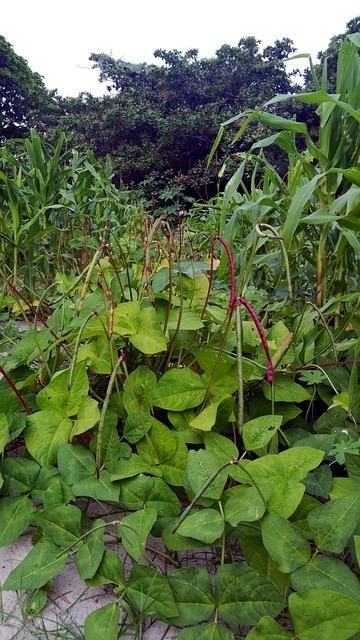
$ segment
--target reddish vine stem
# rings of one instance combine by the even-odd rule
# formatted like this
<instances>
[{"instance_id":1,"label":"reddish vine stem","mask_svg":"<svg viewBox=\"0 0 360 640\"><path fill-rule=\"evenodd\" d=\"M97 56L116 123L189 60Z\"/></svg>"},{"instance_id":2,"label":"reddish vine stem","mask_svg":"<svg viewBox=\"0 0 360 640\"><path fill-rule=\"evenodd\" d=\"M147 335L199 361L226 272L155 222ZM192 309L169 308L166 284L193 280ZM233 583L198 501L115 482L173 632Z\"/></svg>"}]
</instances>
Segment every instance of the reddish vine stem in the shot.
<instances>
[{"instance_id":1,"label":"reddish vine stem","mask_svg":"<svg viewBox=\"0 0 360 640\"><path fill-rule=\"evenodd\" d=\"M313 364L306 364L296 367L291 368L287 366L286 371L289 372L295 372L305 370L317 369L319 366L323 368L328 367L333 367L346 366L356 364L360 364L360 359L347 359L343 361L329 361L321 362L315 365Z\"/></svg>"},{"instance_id":2,"label":"reddish vine stem","mask_svg":"<svg viewBox=\"0 0 360 640\"><path fill-rule=\"evenodd\" d=\"M254 323L258 333L265 355L267 363L267 381L272 385L274 381L274 370L273 365L270 354L269 349L268 343L261 323L254 309L246 299L240 296L235 300L235 304L244 306L250 315Z\"/></svg>"},{"instance_id":3,"label":"reddish vine stem","mask_svg":"<svg viewBox=\"0 0 360 640\"><path fill-rule=\"evenodd\" d=\"M203 318L207 307L212 287L213 280L214 266L214 250L215 242L219 241L223 247L227 255L228 262L231 281L230 290L230 295L228 305L228 314L232 313L236 299L236 284L234 263L232 254L230 248L228 244L224 239L219 236L213 236L211 243L211 257L210 270L208 290L206 296L203 308L201 315L201 319Z\"/></svg>"},{"instance_id":4,"label":"reddish vine stem","mask_svg":"<svg viewBox=\"0 0 360 640\"><path fill-rule=\"evenodd\" d=\"M32 413L23 396L21 393L17 388L14 382L13 381L3 368L0 365L0 372L9 386L15 394L19 402L22 406L27 414L29 415Z\"/></svg>"}]
</instances>

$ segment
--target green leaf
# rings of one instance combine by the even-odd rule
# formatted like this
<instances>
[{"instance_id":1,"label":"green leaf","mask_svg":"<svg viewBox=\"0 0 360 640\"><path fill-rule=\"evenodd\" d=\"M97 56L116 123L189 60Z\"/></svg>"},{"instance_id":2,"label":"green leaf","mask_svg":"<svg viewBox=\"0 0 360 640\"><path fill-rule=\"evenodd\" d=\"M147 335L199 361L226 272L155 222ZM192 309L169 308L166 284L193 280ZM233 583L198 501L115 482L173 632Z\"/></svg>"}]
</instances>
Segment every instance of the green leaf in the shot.
<instances>
[{"instance_id":1,"label":"green leaf","mask_svg":"<svg viewBox=\"0 0 360 640\"><path fill-rule=\"evenodd\" d=\"M144 509L131 514L122 519L121 523L119 525L119 530L124 548L129 554L133 558L138 561L145 550L146 542L153 525L157 518L157 512L152 508L145 505Z\"/></svg>"},{"instance_id":2,"label":"green leaf","mask_svg":"<svg viewBox=\"0 0 360 640\"><path fill-rule=\"evenodd\" d=\"M283 374L275 374L274 390L275 396L275 402L288 402L299 403L311 399L311 393L306 389L292 380L291 378ZM271 401L271 386L263 383L262 388L265 398Z\"/></svg>"},{"instance_id":3,"label":"green leaf","mask_svg":"<svg viewBox=\"0 0 360 640\"><path fill-rule=\"evenodd\" d=\"M81 434L93 428L100 419L100 412L98 406L98 402L94 399L90 397L86 396L81 399L80 405L73 426L71 433L71 440L77 435Z\"/></svg>"},{"instance_id":4,"label":"green leaf","mask_svg":"<svg viewBox=\"0 0 360 640\"><path fill-rule=\"evenodd\" d=\"M155 309L152 307L147 307L143 309L142 308L137 320L136 334L130 336L130 341L138 350L147 355L152 355L167 350L167 341L165 336L161 329L160 323L157 317Z\"/></svg>"},{"instance_id":5,"label":"green leaf","mask_svg":"<svg viewBox=\"0 0 360 640\"><path fill-rule=\"evenodd\" d=\"M84 632L85 640L99 640L100 637L103 640L118 640L118 625L120 617L120 611L116 604L112 603L97 609L87 616L84 623Z\"/></svg>"},{"instance_id":6,"label":"green leaf","mask_svg":"<svg viewBox=\"0 0 360 640\"><path fill-rule=\"evenodd\" d=\"M85 363L80 363L75 366L71 390L68 389L68 384L69 370L62 370L55 373L48 385L38 393L36 400L39 409L45 411L54 411L64 417L69 417L76 416L82 403L83 398L88 395L89 388L89 384L86 372Z\"/></svg>"},{"instance_id":7,"label":"green leaf","mask_svg":"<svg viewBox=\"0 0 360 640\"><path fill-rule=\"evenodd\" d=\"M209 573L204 569L191 567L176 570L169 575L168 580L169 584L174 596L179 612L177 616L171 620L172 625L181 626L193 625L207 620L214 610L215 605L213 591Z\"/></svg>"},{"instance_id":8,"label":"green leaf","mask_svg":"<svg viewBox=\"0 0 360 640\"><path fill-rule=\"evenodd\" d=\"M53 410L44 410L32 414L27 417L27 426L25 430L25 441L27 449L36 461L43 465L51 465L56 462L57 452L60 445L68 442L70 437L73 424L69 418L63 418L60 414Z\"/></svg>"},{"instance_id":9,"label":"green leaf","mask_svg":"<svg viewBox=\"0 0 360 640\"><path fill-rule=\"evenodd\" d=\"M303 497L305 491L305 487L303 484L281 476L276 477L274 476L271 480L272 491L268 504L268 508L285 518L288 518L292 515L299 505Z\"/></svg>"},{"instance_id":10,"label":"green leaf","mask_svg":"<svg viewBox=\"0 0 360 640\"><path fill-rule=\"evenodd\" d=\"M289 598L289 607L291 616L295 627L296 637L300 640L336 640L347 640L353 636L360 628L360 603L334 592L318 589L314 589L303 593L292 593Z\"/></svg>"},{"instance_id":11,"label":"green leaf","mask_svg":"<svg viewBox=\"0 0 360 640\"><path fill-rule=\"evenodd\" d=\"M91 587L106 584L115 584L121 587L125 588L125 571L123 563L118 554L111 550L105 549L99 566L95 574L92 578L86 580L86 584Z\"/></svg>"},{"instance_id":12,"label":"green leaf","mask_svg":"<svg viewBox=\"0 0 360 640\"><path fill-rule=\"evenodd\" d=\"M120 483L121 489L121 502L127 510L134 510L139 509L147 502L153 486L154 478L141 474L139 474L135 477L124 480Z\"/></svg>"},{"instance_id":13,"label":"green leaf","mask_svg":"<svg viewBox=\"0 0 360 640\"><path fill-rule=\"evenodd\" d=\"M309 472L320 464L324 456L324 452L310 447L296 447L285 450L279 454L269 454L250 462L246 467L251 475L258 479L269 479L273 476L280 476L295 481L300 481L304 479ZM244 475L244 481L249 482L248 477Z\"/></svg>"},{"instance_id":14,"label":"green leaf","mask_svg":"<svg viewBox=\"0 0 360 640\"><path fill-rule=\"evenodd\" d=\"M360 517L360 492L341 497L328 502L310 512L308 516L308 521L310 528L314 535L317 547L325 551L331 551L335 553L342 553L349 538L355 529Z\"/></svg>"},{"instance_id":15,"label":"green leaf","mask_svg":"<svg viewBox=\"0 0 360 640\"><path fill-rule=\"evenodd\" d=\"M56 575L62 572L66 563L67 554L61 554L61 550L52 543L47 541L36 544L30 552L20 564L10 573L2 587L3 590L20 590L41 588L43 586Z\"/></svg>"},{"instance_id":16,"label":"green leaf","mask_svg":"<svg viewBox=\"0 0 360 640\"><path fill-rule=\"evenodd\" d=\"M199 406L205 398L206 391L206 387L200 376L189 368L175 369L176 368L167 370L155 387L153 398L153 402L155 406L168 410L175 411L182 411Z\"/></svg>"},{"instance_id":17,"label":"green leaf","mask_svg":"<svg viewBox=\"0 0 360 640\"><path fill-rule=\"evenodd\" d=\"M80 445L75 445L65 444L58 447L57 458L59 471L64 481L70 485L77 483L92 476L94 476L96 468L94 457L91 452Z\"/></svg>"},{"instance_id":18,"label":"green leaf","mask_svg":"<svg viewBox=\"0 0 360 640\"><path fill-rule=\"evenodd\" d=\"M118 461L117 465L113 470L110 477L112 481L120 480L133 477L141 473L150 473L154 475L162 475L160 471L153 467L144 460L139 456L135 454L131 454L128 458L122 458Z\"/></svg>"},{"instance_id":19,"label":"green leaf","mask_svg":"<svg viewBox=\"0 0 360 640\"><path fill-rule=\"evenodd\" d=\"M284 573L289 573L306 564L310 557L311 551L309 544L300 531L292 524L275 512L269 512L264 518L262 522L262 537L264 545L266 549L280 571Z\"/></svg>"},{"instance_id":20,"label":"green leaf","mask_svg":"<svg viewBox=\"0 0 360 640\"><path fill-rule=\"evenodd\" d=\"M313 589L323 589L334 592L340 593L354 600L360 601L360 585L359 581L355 575L346 564L338 559L318 555L310 560L307 565L302 567L291 574L291 583L294 589L301 592Z\"/></svg>"},{"instance_id":21,"label":"green leaf","mask_svg":"<svg viewBox=\"0 0 360 640\"><path fill-rule=\"evenodd\" d=\"M29 493L36 484L40 470L40 465L36 462L27 458L14 458L6 457L0 466L0 469L4 477L5 484L4 487L4 492L9 493Z\"/></svg>"},{"instance_id":22,"label":"green leaf","mask_svg":"<svg viewBox=\"0 0 360 640\"><path fill-rule=\"evenodd\" d=\"M109 471L105 470L100 471L99 478L93 477L84 478L75 483L72 487L73 492L75 496L80 496L91 497L96 500L114 502L119 501L120 487L112 483Z\"/></svg>"},{"instance_id":23,"label":"green leaf","mask_svg":"<svg viewBox=\"0 0 360 640\"><path fill-rule=\"evenodd\" d=\"M183 486L183 477L188 453L187 448L181 437L173 431L154 418L151 418L152 428L145 437L137 445L137 449L139 454L153 469L157 467L161 475L165 481L176 486Z\"/></svg>"},{"instance_id":24,"label":"green leaf","mask_svg":"<svg viewBox=\"0 0 360 640\"><path fill-rule=\"evenodd\" d=\"M166 527L163 530L161 535L164 543L168 549L175 551L185 551L204 548L208 545L196 539L179 535L178 532L174 533L172 532L177 522L177 518L170 519L170 520Z\"/></svg>"},{"instance_id":25,"label":"green leaf","mask_svg":"<svg viewBox=\"0 0 360 640\"><path fill-rule=\"evenodd\" d=\"M40 526L46 538L47 538L55 544L59 546L67 547L76 543L81 534L81 513L80 509L71 504L67 505L63 504L61 505L55 505L44 510L37 512L36 521Z\"/></svg>"},{"instance_id":26,"label":"green leaf","mask_svg":"<svg viewBox=\"0 0 360 640\"><path fill-rule=\"evenodd\" d=\"M224 507L225 520L232 526L234 527L241 522L253 522L262 518L266 509L266 505L263 501L256 488L254 487L237 486L230 489L224 495L225 502Z\"/></svg>"},{"instance_id":27,"label":"green leaf","mask_svg":"<svg viewBox=\"0 0 360 640\"><path fill-rule=\"evenodd\" d=\"M265 615L276 617L283 608L282 596L272 583L248 566L241 564L234 563L221 566L217 571L215 588L219 617L229 624L241 625L254 625Z\"/></svg>"},{"instance_id":28,"label":"green leaf","mask_svg":"<svg viewBox=\"0 0 360 640\"><path fill-rule=\"evenodd\" d=\"M155 617L158 619L166 621L177 616L179 612L171 589L167 579L153 568L149 566L135 565L132 570L129 579L127 587L127 594L129 598L142 615L146 617Z\"/></svg>"},{"instance_id":29,"label":"green leaf","mask_svg":"<svg viewBox=\"0 0 360 640\"><path fill-rule=\"evenodd\" d=\"M294 194L288 210L282 232L285 248L289 251L293 237L294 236L304 208L306 204L310 199L320 180L323 178L324 174L317 174L314 178L298 188Z\"/></svg>"},{"instance_id":30,"label":"green leaf","mask_svg":"<svg viewBox=\"0 0 360 640\"><path fill-rule=\"evenodd\" d=\"M33 502L28 498L23 496L21 497L6 497L0 499L0 520L1 524L0 535L0 546L4 546L9 544L18 538L28 527L32 519L34 511Z\"/></svg>"},{"instance_id":31,"label":"green leaf","mask_svg":"<svg viewBox=\"0 0 360 640\"><path fill-rule=\"evenodd\" d=\"M0 414L0 454L4 449L9 440L9 434L8 419L6 415L4 414Z\"/></svg>"},{"instance_id":32,"label":"green leaf","mask_svg":"<svg viewBox=\"0 0 360 640\"><path fill-rule=\"evenodd\" d=\"M327 498L329 497L329 493L332 485L332 474L330 469L328 465L324 464L314 471L308 474L304 481L307 493L315 496Z\"/></svg>"},{"instance_id":33,"label":"green leaf","mask_svg":"<svg viewBox=\"0 0 360 640\"><path fill-rule=\"evenodd\" d=\"M47 595L46 591L41 589L31 592L27 600L25 610L30 616L35 616L39 615L46 605Z\"/></svg>"},{"instance_id":34,"label":"green leaf","mask_svg":"<svg viewBox=\"0 0 360 640\"><path fill-rule=\"evenodd\" d=\"M165 516L170 517L177 516L180 512L181 504L175 492L160 478L154 478L149 492L145 501L147 506L148 506L156 510L158 516ZM123 491L122 493L122 502L123 500Z\"/></svg>"},{"instance_id":35,"label":"green leaf","mask_svg":"<svg viewBox=\"0 0 360 640\"><path fill-rule=\"evenodd\" d=\"M252 451L259 449L267 445L281 426L282 422L282 416L276 415L264 415L244 423L242 432L245 449Z\"/></svg>"},{"instance_id":36,"label":"green leaf","mask_svg":"<svg viewBox=\"0 0 360 640\"><path fill-rule=\"evenodd\" d=\"M217 622L211 622L213 623L208 623L182 630L178 636L177 635L177 640L234 640L234 636L231 630L223 625Z\"/></svg>"},{"instance_id":37,"label":"green leaf","mask_svg":"<svg viewBox=\"0 0 360 640\"><path fill-rule=\"evenodd\" d=\"M105 521L97 518L93 523L91 529L95 529L95 530L87 535L76 553L75 562L78 573L83 580L93 578L98 569L103 557L105 547L103 538L104 538ZM99 525L104 525L104 528L96 529Z\"/></svg>"},{"instance_id":38,"label":"green leaf","mask_svg":"<svg viewBox=\"0 0 360 640\"><path fill-rule=\"evenodd\" d=\"M220 417L221 417L222 426L224 427L230 416L233 406L233 398L229 396L227 397L223 397L216 402L210 404L204 409L190 422L190 426L194 429L198 429L204 431L210 431L217 424Z\"/></svg>"},{"instance_id":39,"label":"green leaf","mask_svg":"<svg viewBox=\"0 0 360 640\"><path fill-rule=\"evenodd\" d=\"M268 616L264 616L257 624L248 634L246 637L246 640L292 640L292 636L287 630L282 627L272 618Z\"/></svg>"},{"instance_id":40,"label":"green leaf","mask_svg":"<svg viewBox=\"0 0 360 640\"><path fill-rule=\"evenodd\" d=\"M197 493L204 484L209 478L219 467L221 463L214 453L210 451L199 450L197 451L190 451L188 455L187 466L187 474L190 485L193 492ZM203 497L219 500L221 496L228 477L228 471L225 469L220 472L203 493Z\"/></svg>"},{"instance_id":41,"label":"green leaf","mask_svg":"<svg viewBox=\"0 0 360 640\"><path fill-rule=\"evenodd\" d=\"M126 440L132 444L136 443L143 438L146 433L150 430L151 426L151 415L140 410L135 413L131 413L127 416L124 427L124 436Z\"/></svg>"},{"instance_id":42,"label":"green leaf","mask_svg":"<svg viewBox=\"0 0 360 640\"><path fill-rule=\"evenodd\" d=\"M154 390L156 386L156 375L152 370L145 366L139 366L127 377L124 383L124 394L123 398L124 406L128 415L140 413L142 412L148 414L152 407Z\"/></svg>"},{"instance_id":43,"label":"green leaf","mask_svg":"<svg viewBox=\"0 0 360 640\"><path fill-rule=\"evenodd\" d=\"M178 530L179 535L196 539L208 544L214 543L222 534L224 530L224 521L220 513L213 509L207 508L194 511L188 516L184 520L179 527Z\"/></svg>"}]
</instances>

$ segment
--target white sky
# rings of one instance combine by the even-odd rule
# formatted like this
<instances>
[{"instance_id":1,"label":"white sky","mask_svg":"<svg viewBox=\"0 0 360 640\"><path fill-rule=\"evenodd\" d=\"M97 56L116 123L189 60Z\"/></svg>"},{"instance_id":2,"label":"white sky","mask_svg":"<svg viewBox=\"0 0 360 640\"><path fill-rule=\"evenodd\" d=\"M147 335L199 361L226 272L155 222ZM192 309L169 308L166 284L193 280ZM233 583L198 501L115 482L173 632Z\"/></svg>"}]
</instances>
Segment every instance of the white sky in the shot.
<instances>
[{"instance_id":1,"label":"white sky","mask_svg":"<svg viewBox=\"0 0 360 640\"><path fill-rule=\"evenodd\" d=\"M0 5L0 33L13 45L16 52L27 59L31 68L43 75L48 88L58 88L61 95L75 95L84 90L99 95L106 90L98 81L96 71L90 69L88 58L91 52L105 52L132 62L154 62L153 51L157 48L185 50L191 48L198 48L201 56L211 56L224 43L236 45L242 36L255 35L265 46L284 36L292 38L299 52L311 53L315 57L318 51L326 47L331 36L343 32L348 21L360 14L360 0L301 0L297 2L289 0L167 0L29 0L1 0Z\"/></svg>"}]
</instances>

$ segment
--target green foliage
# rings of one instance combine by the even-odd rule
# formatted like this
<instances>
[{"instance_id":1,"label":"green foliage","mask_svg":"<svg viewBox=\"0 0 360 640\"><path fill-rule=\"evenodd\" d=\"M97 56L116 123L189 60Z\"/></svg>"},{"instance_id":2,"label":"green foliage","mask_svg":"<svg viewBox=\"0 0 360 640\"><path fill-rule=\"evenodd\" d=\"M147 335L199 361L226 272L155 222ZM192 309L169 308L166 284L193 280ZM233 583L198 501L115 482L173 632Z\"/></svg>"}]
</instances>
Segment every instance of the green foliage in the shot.
<instances>
[{"instance_id":1,"label":"green foliage","mask_svg":"<svg viewBox=\"0 0 360 640\"><path fill-rule=\"evenodd\" d=\"M349 141L358 139L355 93L345 86L340 98L317 92L301 99L320 102L321 130L317 147L303 123L289 122L271 112L252 110L251 117L281 130L270 139L259 141L257 150L280 142L289 154L287 183L281 179L262 151L248 156L255 165L250 192L242 180L245 165L241 165L217 202L222 246L217 253L218 227L211 218L208 229L197 216L172 226L167 218L144 216L139 203L133 208L111 184L110 173L100 171L94 162L59 157L56 163L35 133L28 144L29 158L38 152L45 173L51 165L60 182L45 195L33 181L35 172L18 168L2 193L5 204L4 256L14 228L21 231L0 307L7 353L0 360L1 523L0 544L6 545L34 526L32 550L5 580L2 589L30 590L29 611L41 611L51 582L71 555L81 579L90 587L110 586L113 602L92 612L85 622L84 633L87 640L106 634L110 640L121 634L120 615L139 636L150 617L178 628L179 638L230 639L237 637L311 640L353 638L360 632L360 599L358 578L360 498L358 354L360 327L356 286L359 186ZM60 264L49 287L34 269L34 289L25 277L31 268L22 259L24 246L35 247L35 223L40 220L53 274L54 249ZM359 61L354 47L345 43L339 61L339 83L346 85L344 58L354 66L354 85ZM19 312L27 325L23 334L7 328ZM308 147L303 153L296 149L297 135L305 136ZM63 235L71 231L74 241L64 254ZM33 226L29 225L41 194L45 197ZM204 565L193 567L197 551L205 556ZM58 207L47 217L41 207ZM71 225L62 218L65 211L72 215ZM21 211L25 217L16 225L16 214Z\"/></svg>"},{"instance_id":2,"label":"green foliage","mask_svg":"<svg viewBox=\"0 0 360 640\"><path fill-rule=\"evenodd\" d=\"M0 35L0 89L1 97L0 130L0 143L6 139L19 137L27 133L32 122L41 122L45 115L45 122L51 123L51 112L56 110L56 104L53 95L47 91L40 75L32 71L28 65L27 61L15 53L11 45L4 37Z\"/></svg>"}]
</instances>

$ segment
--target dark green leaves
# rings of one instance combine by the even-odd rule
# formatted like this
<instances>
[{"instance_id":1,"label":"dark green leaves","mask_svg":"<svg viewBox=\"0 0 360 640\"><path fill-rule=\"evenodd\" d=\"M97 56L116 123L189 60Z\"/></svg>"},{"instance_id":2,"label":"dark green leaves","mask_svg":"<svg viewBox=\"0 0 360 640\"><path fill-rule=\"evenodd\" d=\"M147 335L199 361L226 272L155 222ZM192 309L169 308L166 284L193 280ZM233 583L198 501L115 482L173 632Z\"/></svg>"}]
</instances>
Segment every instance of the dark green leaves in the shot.
<instances>
[{"instance_id":1,"label":"dark green leaves","mask_svg":"<svg viewBox=\"0 0 360 640\"><path fill-rule=\"evenodd\" d=\"M27 528L33 518L34 508L31 500L26 497L8 497L0 499L0 521L1 525L0 530L0 547L9 544L21 535Z\"/></svg>"},{"instance_id":2,"label":"dark green leaves","mask_svg":"<svg viewBox=\"0 0 360 640\"><path fill-rule=\"evenodd\" d=\"M190 369L186 368L182 369L171 369L166 372L157 384L155 388L153 401L155 405L161 408L174 411L182 411L199 406L204 399L206 391L206 386L199 375Z\"/></svg>"},{"instance_id":3,"label":"dark green leaves","mask_svg":"<svg viewBox=\"0 0 360 640\"><path fill-rule=\"evenodd\" d=\"M309 544L300 531L291 523L274 512L269 512L262 521L262 537L264 545L269 554L281 572L285 573L289 573L302 566L309 560L311 551Z\"/></svg>"},{"instance_id":4,"label":"dark green leaves","mask_svg":"<svg viewBox=\"0 0 360 640\"><path fill-rule=\"evenodd\" d=\"M318 547L325 551L331 551L335 553L342 553L349 538L354 531L360 517L360 492L344 496L340 498L330 501L314 510L308 515L308 523L315 537L315 541Z\"/></svg>"},{"instance_id":5,"label":"dark green leaves","mask_svg":"<svg viewBox=\"0 0 360 640\"><path fill-rule=\"evenodd\" d=\"M244 441L244 445L247 450L253 451L261 448L267 445L280 427L282 423L282 416L274 415L264 415L247 422L243 425L243 429L242 433Z\"/></svg>"},{"instance_id":6,"label":"dark green leaves","mask_svg":"<svg viewBox=\"0 0 360 640\"><path fill-rule=\"evenodd\" d=\"M100 636L104 640L117 640L118 636L118 624L120 617L120 611L116 604L109 604L97 609L87 616L84 625L84 630L85 640L99 640Z\"/></svg>"},{"instance_id":7,"label":"dark green leaves","mask_svg":"<svg viewBox=\"0 0 360 640\"><path fill-rule=\"evenodd\" d=\"M171 573L168 579L169 584L173 593L178 609L178 616L171 620L172 624L182 626L196 624L204 621L208 619L214 609L215 605L214 597L210 577L207 571L199 568L192 567L177 570Z\"/></svg>"},{"instance_id":8,"label":"dark green leaves","mask_svg":"<svg viewBox=\"0 0 360 640\"><path fill-rule=\"evenodd\" d=\"M166 621L177 616L179 612L174 597L173 593L165 576L156 571L153 567L147 566L135 565L132 570L129 579L127 592L131 601L143 616L148 617L154 617Z\"/></svg>"},{"instance_id":9,"label":"dark green leaves","mask_svg":"<svg viewBox=\"0 0 360 640\"><path fill-rule=\"evenodd\" d=\"M295 626L296 635L299 640L335 640L347 640L353 636L360 628L360 603L338 593L327 591L320 589L315 589L302 593L294 593L289 596L289 605L291 616Z\"/></svg>"},{"instance_id":10,"label":"dark green leaves","mask_svg":"<svg viewBox=\"0 0 360 640\"><path fill-rule=\"evenodd\" d=\"M98 569L103 557L105 547L103 539L104 535L105 521L98 519L93 522L92 530L81 543L76 555L75 560L76 567L80 576L84 580L93 578Z\"/></svg>"},{"instance_id":11,"label":"dark green leaves","mask_svg":"<svg viewBox=\"0 0 360 640\"><path fill-rule=\"evenodd\" d=\"M179 527L178 530L179 535L196 539L209 544L213 543L222 535L224 528L224 521L221 515L218 511L209 508L196 511L194 511L186 517Z\"/></svg>"},{"instance_id":12,"label":"dark green leaves","mask_svg":"<svg viewBox=\"0 0 360 640\"><path fill-rule=\"evenodd\" d=\"M43 586L53 577L59 573L64 569L66 558L66 554L61 554L61 549L50 542L47 541L36 544L25 558L9 575L2 587L5 590L35 589Z\"/></svg>"},{"instance_id":13,"label":"dark green leaves","mask_svg":"<svg viewBox=\"0 0 360 640\"><path fill-rule=\"evenodd\" d=\"M139 560L145 549L146 541L151 529L157 518L157 512L152 508L146 506L141 510L124 517L119 525L119 530L123 545L127 552L137 561Z\"/></svg>"},{"instance_id":14,"label":"dark green leaves","mask_svg":"<svg viewBox=\"0 0 360 640\"><path fill-rule=\"evenodd\" d=\"M283 605L281 593L266 578L257 574L254 570L247 566L234 563L220 567L216 577L216 597L219 615L226 623L240 625L255 625L264 614L276 617L282 609Z\"/></svg>"},{"instance_id":15,"label":"dark green leaves","mask_svg":"<svg viewBox=\"0 0 360 640\"><path fill-rule=\"evenodd\" d=\"M36 521L40 526L46 538L50 541L61 547L68 547L77 543L78 538L81 536L81 511L73 505L56 505L47 509L37 512Z\"/></svg>"}]
</instances>

